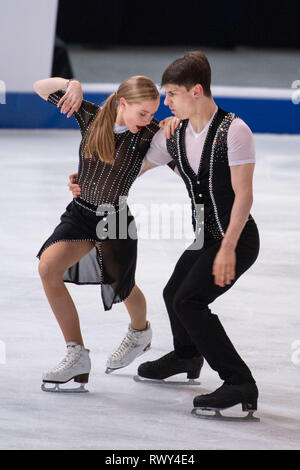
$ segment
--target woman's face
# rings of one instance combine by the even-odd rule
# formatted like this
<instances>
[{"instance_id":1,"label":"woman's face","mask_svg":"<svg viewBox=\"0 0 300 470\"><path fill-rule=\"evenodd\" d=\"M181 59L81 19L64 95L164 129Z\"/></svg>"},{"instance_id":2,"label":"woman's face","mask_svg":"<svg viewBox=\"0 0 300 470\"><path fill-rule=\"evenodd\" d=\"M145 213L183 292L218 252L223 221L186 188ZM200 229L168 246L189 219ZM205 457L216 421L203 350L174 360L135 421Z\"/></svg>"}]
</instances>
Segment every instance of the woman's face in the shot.
<instances>
[{"instance_id":1,"label":"woman's face","mask_svg":"<svg viewBox=\"0 0 300 470\"><path fill-rule=\"evenodd\" d=\"M131 133L135 133L139 132L142 128L148 125L151 121L158 108L160 102L159 98L152 100L129 104L124 98L120 98L118 110L117 115L117 123L121 125L126 125Z\"/></svg>"}]
</instances>

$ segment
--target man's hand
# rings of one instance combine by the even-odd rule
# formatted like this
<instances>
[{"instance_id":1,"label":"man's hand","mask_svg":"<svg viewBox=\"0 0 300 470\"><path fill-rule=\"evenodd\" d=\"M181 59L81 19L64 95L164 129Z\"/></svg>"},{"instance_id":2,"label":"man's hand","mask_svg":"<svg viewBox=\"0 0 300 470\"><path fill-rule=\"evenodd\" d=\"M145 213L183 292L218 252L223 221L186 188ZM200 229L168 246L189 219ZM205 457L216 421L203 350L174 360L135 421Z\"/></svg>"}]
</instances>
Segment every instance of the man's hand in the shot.
<instances>
[{"instance_id":1,"label":"man's hand","mask_svg":"<svg viewBox=\"0 0 300 470\"><path fill-rule=\"evenodd\" d=\"M166 139L169 139L179 125L180 124L181 120L175 117L170 117L161 121L159 124L160 127L164 128L164 135Z\"/></svg>"},{"instance_id":2,"label":"man's hand","mask_svg":"<svg viewBox=\"0 0 300 470\"><path fill-rule=\"evenodd\" d=\"M70 81L65 94L60 100L57 105L57 107L61 107L61 113L64 114L68 112L67 117L68 118L76 111L78 111L81 105L83 99L82 88L80 82L76 80Z\"/></svg>"},{"instance_id":3,"label":"man's hand","mask_svg":"<svg viewBox=\"0 0 300 470\"><path fill-rule=\"evenodd\" d=\"M234 248L221 247L218 252L216 256L214 261L212 273L215 278L215 284L221 287L225 287L226 284L230 285L231 281L235 279L235 272L236 256Z\"/></svg>"},{"instance_id":4,"label":"man's hand","mask_svg":"<svg viewBox=\"0 0 300 470\"><path fill-rule=\"evenodd\" d=\"M76 173L69 175L69 179L70 181L68 184L69 188L72 193L74 198L77 198L79 195L80 197L81 191L80 187L77 183L77 180L78 174Z\"/></svg>"}]
</instances>

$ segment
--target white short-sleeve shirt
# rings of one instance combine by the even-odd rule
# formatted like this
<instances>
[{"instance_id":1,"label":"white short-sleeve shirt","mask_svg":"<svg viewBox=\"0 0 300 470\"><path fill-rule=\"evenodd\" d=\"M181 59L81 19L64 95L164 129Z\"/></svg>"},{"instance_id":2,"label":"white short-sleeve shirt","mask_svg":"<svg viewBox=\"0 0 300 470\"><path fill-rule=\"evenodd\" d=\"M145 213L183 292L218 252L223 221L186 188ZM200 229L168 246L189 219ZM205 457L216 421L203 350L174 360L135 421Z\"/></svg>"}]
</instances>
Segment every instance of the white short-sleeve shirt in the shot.
<instances>
[{"instance_id":1,"label":"white short-sleeve shirt","mask_svg":"<svg viewBox=\"0 0 300 470\"><path fill-rule=\"evenodd\" d=\"M242 119L236 117L232 122L229 128L227 138L228 156L229 166L240 165L248 163L256 163L253 135L250 129ZM217 110L216 109L210 120L200 133L195 132L190 122L187 125L185 136L186 153L190 166L197 175L203 148L209 127ZM157 165L163 165L172 161L172 158L168 152L166 144L166 140L163 129L160 129L154 136L151 142L150 148L146 154L145 159Z\"/></svg>"}]
</instances>

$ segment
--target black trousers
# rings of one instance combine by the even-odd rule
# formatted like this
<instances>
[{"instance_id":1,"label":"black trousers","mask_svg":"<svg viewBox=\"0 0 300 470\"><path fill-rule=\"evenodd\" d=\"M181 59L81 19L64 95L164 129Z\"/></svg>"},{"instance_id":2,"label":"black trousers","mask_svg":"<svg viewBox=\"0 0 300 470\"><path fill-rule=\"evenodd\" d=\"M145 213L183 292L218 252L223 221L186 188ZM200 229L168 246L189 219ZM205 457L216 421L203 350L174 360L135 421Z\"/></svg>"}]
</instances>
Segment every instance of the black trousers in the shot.
<instances>
[{"instance_id":1,"label":"black trousers","mask_svg":"<svg viewBox=\"0 0 300 470\"><path fill-rule=\"evenodd\" d=\"M176 354L180 357L187 358L202 355L211 367L218 372L221 379L230 384L240 384L254 381L249 369L237 352L227 335L217 315L212 313L208 306L218 297L223 294L233 286L238 278L255 262L259 251L259 233L255 222L253 219L246 222L236 247L236 275L231 284L221 287L215 284L212 273L213 263L221 244L221 240L209 239L205 241L203 247L199 250L186 250L179 259L173 273L164 290L163 294L170 320Z\"/></svg>"}]
</instances>

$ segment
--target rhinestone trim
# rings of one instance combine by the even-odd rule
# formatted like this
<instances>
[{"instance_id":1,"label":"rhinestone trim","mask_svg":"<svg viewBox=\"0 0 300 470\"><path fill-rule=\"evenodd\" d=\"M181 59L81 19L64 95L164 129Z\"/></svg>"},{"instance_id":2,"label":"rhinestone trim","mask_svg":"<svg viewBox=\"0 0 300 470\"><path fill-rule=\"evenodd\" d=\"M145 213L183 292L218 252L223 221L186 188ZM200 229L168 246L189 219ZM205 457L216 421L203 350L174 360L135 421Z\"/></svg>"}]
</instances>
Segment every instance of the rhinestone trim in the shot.
<instances>
[{"instance_id":1,"label":"rhinestone trim","mask_svg":"<svg viewBox=\"0 0 300 470\"><path fill-rule=\"evenodd\" d=\"M216 147L220 140L224 139L225 135L227 135L228 129L231 123L236 116L232 113L228 113L224 118L220 124L214 137L212 147L210 160L209 171L209 191L214 211L215 219L220 233L224 238L225 233L222 226L219 218L218 211L213 192L213 170L215 153Z\"/></svg>"}]
</instances>

